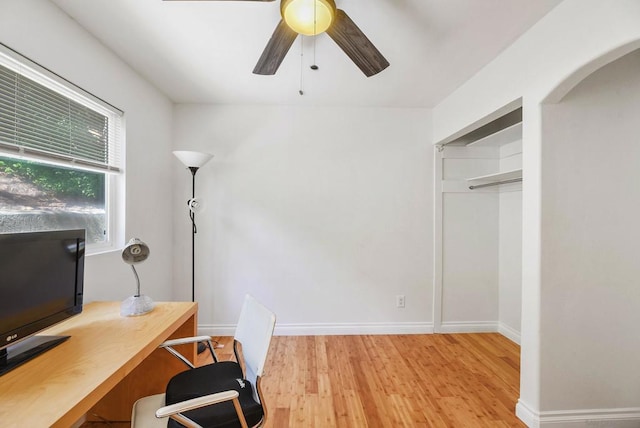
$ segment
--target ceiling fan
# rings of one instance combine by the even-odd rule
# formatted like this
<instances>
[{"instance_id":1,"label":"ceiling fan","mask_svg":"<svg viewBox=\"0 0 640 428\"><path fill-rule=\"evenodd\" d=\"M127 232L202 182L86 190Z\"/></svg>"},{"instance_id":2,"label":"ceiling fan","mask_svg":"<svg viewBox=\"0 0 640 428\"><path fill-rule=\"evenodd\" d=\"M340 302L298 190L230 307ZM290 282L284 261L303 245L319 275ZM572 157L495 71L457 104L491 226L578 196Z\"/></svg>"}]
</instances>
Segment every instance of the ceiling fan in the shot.
<instances>
[{"instance_id":1,"label":"ceiling fan","mask_svg":"<svg viewBox=\"0 0 640 428\"><path fill-rule=\"evenodd\" d=\"M265 75L271 75L275 74L291 46L299 34L314 36L326 32L355 64L368 77L375 75L388 67L389 63L379 51L343 10L337 9L334 0L281 0L280 9L281 19L268 42L253 71L254 74ZM276 0L237 0L241 1L253 1L270 2Z\"/></svg>"}]
</instances>

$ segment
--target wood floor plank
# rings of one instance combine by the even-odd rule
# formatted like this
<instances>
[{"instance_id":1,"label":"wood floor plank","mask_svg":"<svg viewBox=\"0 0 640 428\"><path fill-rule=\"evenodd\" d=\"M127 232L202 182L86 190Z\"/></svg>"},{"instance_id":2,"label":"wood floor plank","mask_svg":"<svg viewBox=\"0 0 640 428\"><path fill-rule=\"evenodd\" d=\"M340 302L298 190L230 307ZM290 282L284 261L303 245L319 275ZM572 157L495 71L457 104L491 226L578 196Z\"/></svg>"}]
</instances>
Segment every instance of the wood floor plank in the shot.
<instances>
[{"instance_id":1,"label":"wood floor plank","mask_svg":"<svg viewBox=\"0 0 640 428\"><path fill-rule=\"evenodd\" d=\"M263 379L263 389L268 410L267 428L310 427L367 428L391 427L460 428L477 428L526 427L515 415L515 407L519 394L519 347L500 334L479 334L347 336L274 336ZM215 338L226 347L216 350L220 360L232 359L231 338ZM206 354L201 355L199 364L208 363Z\"/></svg>"}]
</instances>

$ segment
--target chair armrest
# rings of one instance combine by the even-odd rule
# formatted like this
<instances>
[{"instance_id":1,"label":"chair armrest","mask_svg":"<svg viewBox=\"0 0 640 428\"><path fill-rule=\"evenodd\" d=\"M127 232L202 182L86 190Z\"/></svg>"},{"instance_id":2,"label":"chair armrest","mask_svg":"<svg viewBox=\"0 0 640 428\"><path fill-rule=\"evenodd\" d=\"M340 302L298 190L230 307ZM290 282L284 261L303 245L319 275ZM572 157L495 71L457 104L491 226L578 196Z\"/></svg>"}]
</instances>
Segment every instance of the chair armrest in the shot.
<instances>
[{"instance_id":1,"label":"chair armrest","mask_svg":"<svg viewBox=\"0 0 640 428\"><path fill-rule=\"evenodd\" d=\"M195 368L194 364L190 361L183 355L179 352L174 349L173 346L183 345L187 344L205 342L210 352L214 362L218 361L210 336L196 336L194 337L188 337L184 338L172 339L166 341L162 343L159 347L165 349L173 355L180 360L191 369Z\"/></svg>"},{"instance_id":2,"label":"chair armrest","mask_svg":"<svg viewBox=\"0 0 640 428\"><path fill-rule=\"evenodd\" d=\"M162 407L156 411L156 418L172 417L182 423L198 427L199 425L181 413L187 411L232 400L242 427L247 428L247 424L238 400L239 393L234 390L229 390L192 399L166 406Z\"/></svg>"},{"instance_id":3,"label":"chair armrest","mask_svg":"<svg viewBox=\"0 0 640 428\"><path fill-rule=\"evenodd\" d=\"M188 337L175 339L171 339L164 342L159 347L175 346L185 344L208 341L212 340L210 336L197 336L193 337Z\"/></svg>"}]
</instances>

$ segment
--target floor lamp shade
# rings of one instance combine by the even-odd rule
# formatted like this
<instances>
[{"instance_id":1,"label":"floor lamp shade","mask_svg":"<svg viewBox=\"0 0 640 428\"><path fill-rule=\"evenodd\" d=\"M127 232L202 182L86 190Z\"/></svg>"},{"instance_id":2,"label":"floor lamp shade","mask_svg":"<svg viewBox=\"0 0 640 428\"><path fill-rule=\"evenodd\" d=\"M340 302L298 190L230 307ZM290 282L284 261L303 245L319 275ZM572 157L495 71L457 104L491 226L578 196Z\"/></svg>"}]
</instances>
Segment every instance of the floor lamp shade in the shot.
<instances>
[{"instance_id":1,"label":"floor lamp shade","mask_svg":"<svg viewBox=\"0 0 640 428\"><path fill-rule=\"evenodd\" d=\"M187 167L192 168L190 167L200 168L210 160L214 156L207 153L192 151L173 151L173 154Z\"/></svg>"}]
</instances>

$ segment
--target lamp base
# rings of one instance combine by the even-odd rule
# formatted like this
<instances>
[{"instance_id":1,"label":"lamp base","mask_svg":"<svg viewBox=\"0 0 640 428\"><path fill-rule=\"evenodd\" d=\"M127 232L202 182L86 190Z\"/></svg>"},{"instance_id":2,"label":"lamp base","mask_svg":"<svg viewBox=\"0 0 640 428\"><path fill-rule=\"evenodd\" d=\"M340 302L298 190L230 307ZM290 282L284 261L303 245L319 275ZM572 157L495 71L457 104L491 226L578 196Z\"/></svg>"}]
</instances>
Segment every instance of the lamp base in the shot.
<instances>
[{"instance_id":1,"label":"lamp base","mask_svg":"<svg viewBox=\"0 0 640 428\"><path fill-rule=\"evenodd\" d=\"M121 316L137 316L145 314L153 310L155 306L153 300L149 297L145 295L140 295L138 296L131 296L126 299L122 303L120 312Z\"/></svg>"}]
</instances>

